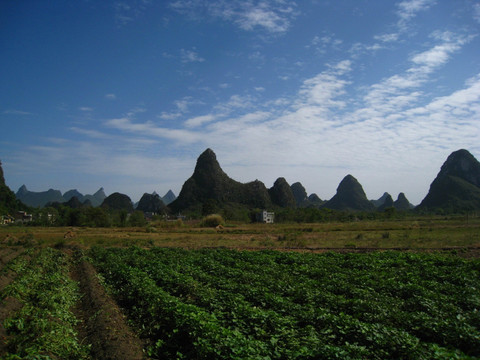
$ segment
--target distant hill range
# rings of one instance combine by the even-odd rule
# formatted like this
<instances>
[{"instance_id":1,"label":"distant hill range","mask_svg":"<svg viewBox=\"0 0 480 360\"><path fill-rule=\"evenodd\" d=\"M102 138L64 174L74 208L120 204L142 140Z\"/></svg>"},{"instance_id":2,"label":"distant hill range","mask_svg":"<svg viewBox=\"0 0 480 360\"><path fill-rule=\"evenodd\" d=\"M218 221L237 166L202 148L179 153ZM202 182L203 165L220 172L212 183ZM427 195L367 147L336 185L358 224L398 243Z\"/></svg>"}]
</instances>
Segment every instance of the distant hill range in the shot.
<instances>
[{"instance_id":1,"label":"distant hill range","mask_svg":"<svg viewBox=\"0 0 480 360\"><path fill-rule=\"evenodd\" d=\"M74 189L68 191L63 194L58 190L51 189L41 192L37 192L29 191L25 185L22 185L14 196L23 203L28 206L35 207L44 207L56 203L63 203L67 206L76 208L80 205L77 202L84 206L90 206L97 207L101 205L107 197L104 191L103 187L92 195L89 194L85 195L81 194L78 190ZM175 195L170 189L161 200L166 205L167 205L177 198ZM71 200L76 197L76 202Z\"/></svg>"},{"instance_id":2,"label":"distant hill range","mask_svg":"<svg viewBox=\"0 0 480 360\"><path fill-rule=\"evenodd\" d=\"M299 181L291 185L291 189L294 196L296 202L296 206L301 208L312 207L319 207L325 203L325 201L322 201L316 194L312 194L308 196L306 191L304 187Z\"/></svg>"},{"instance_id":3,"label":"distant hill range","mask_svg":"<svg viewBox=\"0 0 480 360\"><path fill-rule=\"evenodd\" d=\"M347 175L340 184L337 190L337 194L328 202L324 202L315 194L308 196L302 183L294 183L291 187L283 177L278 178L269 190L263 183L257 180L253 182L242 184L230 178L221 168L212 149L208 149L199 156L193 175L185 182L177 199L168 206L175 212L190 210L200 210L205 204L213 202L218 209L234 204L250 208L271 208L322 207L340 210L363 211L375 211L375 206L367 199L362 187L352 175Z\"/></svg>"},{"instance_id":4,"label":"distant hill range","mask_svg":"<svg viewBox=\"0 0 480 360\"><path fill-rule=\"evenodd\" d=\"M67 191L63 194L58 190L51 189L41 192L37 192L29 191L25 185L22 185L18 190L15 197L25 204L32 207L43 207L50 203L65 203L69 201L74 197L81 203L88 201L91 206L100 206L106 196L102 187L94 195L83 195L75 189Z\"/></svg>"},{"instance_id":5,"label":"distant hill range","mask_svg":"<svg viewBox=\"0 0 480 360\"><path fill-rule=\"evenodd\" d=\"M377 209L381 211L387 208L392 207L398 210L403 211L412 209L416 206L410 203L403 192L398 194L397 200L393 201L392 196L386 191L379 199L375 200L370 200Z\"/></svg>"},{"instance_id":6,"label":"distant hill range","mask_svg":"<svg viewBox=\"0 0 480 360\"><path fill-rule=\"evenodd\" d=\"M382 211L389 208L400 210L409 210L413 208L404 193L400 193L395 201L387 191L377 200L368 200L361 185L355 177L348 175L341 181L334 196L328 201L322 200L315 194L308 195L302 184L298 181L290 186L283 177L279 177L270 189L258 180L247 183L241 183L230 178L221 168L214 152L209 148L199 156L192 176L185 181L178 197L170 190L162 197L155 193L145 194L136 206L140 211L160 213L169 210L175 213L192 210L205 212L212 209L239 208L252 209L299 208L305 207L324 208L346 211ZM463 149L452 153L441 167L440 172L431 184L428 194L416 209L423 212L433 212L454 213L480 210L480 164L471 153ZM94 195L83 195L76 190L70 190L63 194L59 191L51 189L44 192L33 192L28 190L25 185L19 188L15 196L5 184L3 172L0 162L0 210L4 213L25 205L36 207L41 207L53 202L64 203L71 207L103 205L112 209L120 208L134 211L129 196L116 193L107 198L102 187Z\"/></svg>"},{"instance_id":7,"label":"distant hill range","mask_svg":"<svg viewBox=\"0 0 480 360\"><path fill-rule=\"evenodd\" d=\"M466 212L474 210L480 210L480 164L471 153L466 150L462 149L452 153L443 164L438 174L430 186L429 192L417 208L426 211L459 212Z\"/></svg>"}]
</instances>

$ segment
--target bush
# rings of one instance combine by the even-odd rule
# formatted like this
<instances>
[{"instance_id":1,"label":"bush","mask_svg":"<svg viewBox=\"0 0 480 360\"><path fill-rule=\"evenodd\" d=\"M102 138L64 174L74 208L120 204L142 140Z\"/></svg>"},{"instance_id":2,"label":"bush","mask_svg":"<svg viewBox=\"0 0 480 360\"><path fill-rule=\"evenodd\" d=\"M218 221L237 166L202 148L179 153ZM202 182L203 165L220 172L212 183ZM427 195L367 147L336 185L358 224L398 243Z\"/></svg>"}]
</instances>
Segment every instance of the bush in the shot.
<instances>
[{"instance_id":1,"label":"bush","mask_svg":"<svg viewBox=\"0 0 480 360\"><path fill-rule=\"evenodd\" d=\"M224 220L222 216L217 214L212 214L207 216L201 221L200 226L205 227L214 227L225 224L224 223Z\"/></svg>"}]
</instances>

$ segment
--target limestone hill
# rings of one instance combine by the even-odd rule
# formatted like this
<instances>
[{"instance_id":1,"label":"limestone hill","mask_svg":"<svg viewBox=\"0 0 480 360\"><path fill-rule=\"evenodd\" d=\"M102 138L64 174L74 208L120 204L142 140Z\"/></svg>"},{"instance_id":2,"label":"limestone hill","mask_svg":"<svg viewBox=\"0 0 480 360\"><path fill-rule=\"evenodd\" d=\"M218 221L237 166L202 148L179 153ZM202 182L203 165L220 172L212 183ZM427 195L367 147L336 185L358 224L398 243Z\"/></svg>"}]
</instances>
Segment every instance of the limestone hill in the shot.
<instances>
[{"instance_id":1,"label":"limestone hill","mask_svg":"<svg viewBox=\"0 0 480 360\"><path fill-rule=\"evenodd\" d=\"M207 149L198 158L193 175L185 182L178 197L169 206L172 211L177 212L187 209L201 209L202 205L208 202L214 203L217 206L222 207L227 204L236 204L254 208L266 208L272 205L268 191L264 184L258 180L245 184L243 184L232 179L222 170L216 158L215 154L211 149Z\"/></svg>"},{"instance_id":2,"label":"limestone hill","mask_svg":"<svg viewBox=\"0 0 480 360\"><path fill-rule=\"evenodd\" d=\"M442 166L439 173L430 186L429 192L418 207L419 210L450 212L462 212L476 210L480 210L480 164L471 153L466 150L462 149L452 153Z\"/></svg>"},{"instance_id":3,"label":"limestone hill","mask_svg":"<svg viewBox=\"0 0 480 360\"><path fill-rule=\"evenodd\" d=\"M371 211L375 209L374 205L368 200L360 183L351 175L347 175L340 183L337 189L337 191L333 198L326 202L323 207L335 210L362 211Z\"/></svg>"}]
</instances>

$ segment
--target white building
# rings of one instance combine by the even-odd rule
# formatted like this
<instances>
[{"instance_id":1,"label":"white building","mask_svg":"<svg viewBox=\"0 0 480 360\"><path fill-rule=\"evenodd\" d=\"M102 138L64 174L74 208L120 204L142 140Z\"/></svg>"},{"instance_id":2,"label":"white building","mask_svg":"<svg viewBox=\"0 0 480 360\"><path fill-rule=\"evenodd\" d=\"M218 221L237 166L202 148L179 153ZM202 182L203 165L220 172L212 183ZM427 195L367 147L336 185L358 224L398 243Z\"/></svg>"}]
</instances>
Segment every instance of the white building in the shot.
<instances>
[{"instance_id":1,"label":"white building","mask_svg":"<svg viewBox=\"0 0 480 360\"><path fill-rule=\"evenodd\" d=\"M266 210L264 210L259 213L257 213L257 221L259 222L270 223L274 223L274 220L275 216L274 212L269 212Z\"/></svg>"}]
</instances>

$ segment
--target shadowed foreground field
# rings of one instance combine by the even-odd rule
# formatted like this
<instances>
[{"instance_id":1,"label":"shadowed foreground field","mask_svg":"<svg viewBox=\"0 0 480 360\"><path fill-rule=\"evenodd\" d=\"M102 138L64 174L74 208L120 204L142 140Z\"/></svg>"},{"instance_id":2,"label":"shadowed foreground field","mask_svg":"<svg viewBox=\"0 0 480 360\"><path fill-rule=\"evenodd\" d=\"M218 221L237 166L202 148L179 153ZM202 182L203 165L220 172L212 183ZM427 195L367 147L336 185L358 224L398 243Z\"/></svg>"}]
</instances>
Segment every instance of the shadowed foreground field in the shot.
<instances>
[{"instance_id":1,"label":"shadowed foreground field","mask_svg":"<svg viewBox=\"0 0 480 360\"><path fill-rule=\"evenodd\" d=\"M459 218L420 218L408 220L313 224L228 224L215 228L200 227L198 223L156 222L142 228L112 228L0 227L0 355L1 359L222 359L477 359L480 355L480 296L480 244L479 219Z\"/></svg>"}]
</instances>

